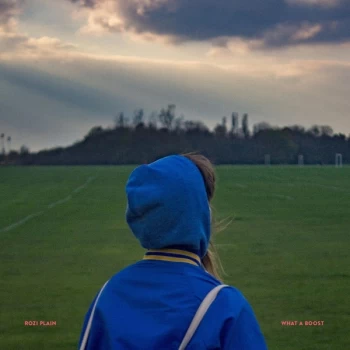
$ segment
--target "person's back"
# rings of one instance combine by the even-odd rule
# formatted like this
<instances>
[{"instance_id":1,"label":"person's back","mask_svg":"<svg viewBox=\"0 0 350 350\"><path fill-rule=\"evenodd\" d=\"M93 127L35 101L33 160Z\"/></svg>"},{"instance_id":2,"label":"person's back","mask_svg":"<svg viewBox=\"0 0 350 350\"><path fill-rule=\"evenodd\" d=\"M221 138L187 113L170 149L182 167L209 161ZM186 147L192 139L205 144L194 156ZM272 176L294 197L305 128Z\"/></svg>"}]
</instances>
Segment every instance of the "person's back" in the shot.
<instances>
[{"instance_id":1,"label":"person's back","mask_svg":"<svg viewBox=\"0 0 350 350\"><path fill-rule=\"evenodd\" d=\"M208 270L215 269L208 253L208 247L210 235L210 210L208 204L204 202L203 194L211 199L201 174L191 161L182 156L172 156L151 164L139 172L133 172L128 182L127 189L128 199L127 220L133 232L144 247L148 249L143 259L119 272L110 279L101 293L95 309L86 349L178 349L199 306L208 293L221 282L205 270L205 262ZM228 349L255 350L266 349L266 345L253 311L244 296L234 287L227 287L222 289L204 316L186 349ZM169 175L169 181L164 182L164 174L168 173L174 163L180 174L182 165L190 178L189 182L195 187L193 193L188 193L189 189L181 180L175 170L174 179L178 182L179 190L175 195L170 189L176 184ZM86 316L79 344L82 342L95 301L96 296ZM203 184L197 184L200 179ZM152 170L152 164L156 165Z\"/></svg>"}]
</instances>

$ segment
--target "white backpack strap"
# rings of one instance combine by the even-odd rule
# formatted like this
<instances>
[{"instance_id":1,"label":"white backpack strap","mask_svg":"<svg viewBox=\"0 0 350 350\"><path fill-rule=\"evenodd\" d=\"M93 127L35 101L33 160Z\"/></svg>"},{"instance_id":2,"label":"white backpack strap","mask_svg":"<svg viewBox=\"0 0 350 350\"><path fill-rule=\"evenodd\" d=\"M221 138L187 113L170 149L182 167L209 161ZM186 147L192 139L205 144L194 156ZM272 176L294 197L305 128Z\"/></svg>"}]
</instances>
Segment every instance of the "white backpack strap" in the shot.
<instances>
[{"instance_id":1,"label":"white backpack strap","mask_svg":"<svg viewBox=\"0 0 350 350\"><path fill-rule=\"evenodd\" d=\"M229 287L226 285L218 285L210 291L202 302L197 311L180 345L179 350L184 350L191 340L199 325L206 313L209 308L216 298L220 290L225 287Z\"/></svg>"},{"instance_id":2,"label":"white backpack strap","mask_svg":"<svg viewBox=\"0 0 350 350\"><path fill-rule=\"evenodd\" d=\"M87 325L85 331L80 348L80 350L85 350L86 345L90 331L94 314L96 306L101 294L108 282L108 280L103 286L100 291L97 297L90 315L90 317Z\"/></svg>"}]
</instances>

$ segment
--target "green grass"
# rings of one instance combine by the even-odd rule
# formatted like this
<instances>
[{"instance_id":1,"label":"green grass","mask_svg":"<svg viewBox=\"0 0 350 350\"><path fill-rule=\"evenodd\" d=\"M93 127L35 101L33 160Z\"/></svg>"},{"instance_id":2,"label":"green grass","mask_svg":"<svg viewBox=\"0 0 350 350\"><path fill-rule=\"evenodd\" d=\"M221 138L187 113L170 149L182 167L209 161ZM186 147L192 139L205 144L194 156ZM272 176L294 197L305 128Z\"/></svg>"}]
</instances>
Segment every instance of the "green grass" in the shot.
<instances>
[{"instance_id":1,"label":"green grass","mask_svg":"<svg viewBox=\"0 0 350 350\"><path fill-rule=\"evenodd\" d=\"M339 169L328 167L239 167L221 166L217 168L218 188L214 203L216 219L222 219L232 215L236 218L227 229L216 236L216 241L227 275L224 282L239 288L252 304L270 349L297 350L350 349L349 325L350 321L350 259L349 255L350 213L350 166ZM141 259L143 252L124 221L126 202L124 189L126 181L133 167L46 167L0 168L0 278L0 349L76 349L84 316L95 294L107 279L124 267ZM324 320L324 326L314 327L281 325L282 320ZM52 320L58 322L56 327L24 327L25 320ZM25 218L29 220L8 230L3 229ZM49 208L50 204L64 199L71 194L71 199ZM85 184L79 191L72 192ZM38 216L28 218L32 213Z\"/></svg>"}]
</instances>

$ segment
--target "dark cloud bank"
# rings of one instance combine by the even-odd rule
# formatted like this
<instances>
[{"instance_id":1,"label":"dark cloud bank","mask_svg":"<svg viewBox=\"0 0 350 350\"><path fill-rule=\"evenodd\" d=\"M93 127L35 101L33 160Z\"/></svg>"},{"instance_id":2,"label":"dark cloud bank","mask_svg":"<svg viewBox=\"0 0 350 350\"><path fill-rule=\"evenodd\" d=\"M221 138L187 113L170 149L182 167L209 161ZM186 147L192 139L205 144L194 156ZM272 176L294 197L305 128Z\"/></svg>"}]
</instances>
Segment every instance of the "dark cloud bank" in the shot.
<instances>
[{"instance_id":1,"label":"dark cloud bank","mask_svg":"<svg viewBox=\"0 0 350 350\"><path fill-rule=\"evenodd\" d=\"M135 1L115 0L118 5L119 15L123 18L125 29L140 33L149 32L156 34L174 36L180 41L194 40L198 41L211 40L223 37L237 37L247 40L262 40L263 44L268 47L288 46L303 43L309 44L318 43L341 43L350 41L350 0L344 0L256 0L173 0L163 1L155 0L146 2L142 1ZM104 2L104 0L69 0L93 8ZM310 34L302 35L295 35L303 29ZM313 35L311 27L320 26ZM108 30L120 30L109 26Z\"/></svg>"}]
</instances>

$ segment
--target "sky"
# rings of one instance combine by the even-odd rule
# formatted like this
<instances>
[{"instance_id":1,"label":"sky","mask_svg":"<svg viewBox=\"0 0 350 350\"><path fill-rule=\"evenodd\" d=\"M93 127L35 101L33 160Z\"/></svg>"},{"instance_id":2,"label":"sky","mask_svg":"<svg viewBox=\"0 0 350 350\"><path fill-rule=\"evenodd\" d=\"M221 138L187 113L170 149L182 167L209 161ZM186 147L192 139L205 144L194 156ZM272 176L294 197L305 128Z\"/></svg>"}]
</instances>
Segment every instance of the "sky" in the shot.
<instances>
[{"instance_id":1,"label":"sky","mask_svg":"<svg viewBox=\"0 0 350 350\"><path fill-rule=\"evenodd\" d=\"M250 125L264 121L276 126L301 125L307 128L315 124L331 126L336 133L350 134L350 0L105 0L0 0L0 132L12 138L11 149L18 149L24 144L33 151L71 144L81 139L94 126L112 127L117 114L123 112L130 119L136 109L143 108L146 116L170 104L175 104L177 116L184 115L185 119L202 121L212 129L225 115L229 118L232 112L248 113Z\"/></svg>"}]
</instances>

